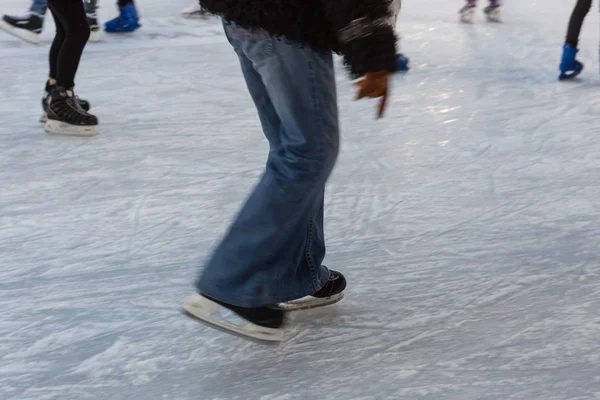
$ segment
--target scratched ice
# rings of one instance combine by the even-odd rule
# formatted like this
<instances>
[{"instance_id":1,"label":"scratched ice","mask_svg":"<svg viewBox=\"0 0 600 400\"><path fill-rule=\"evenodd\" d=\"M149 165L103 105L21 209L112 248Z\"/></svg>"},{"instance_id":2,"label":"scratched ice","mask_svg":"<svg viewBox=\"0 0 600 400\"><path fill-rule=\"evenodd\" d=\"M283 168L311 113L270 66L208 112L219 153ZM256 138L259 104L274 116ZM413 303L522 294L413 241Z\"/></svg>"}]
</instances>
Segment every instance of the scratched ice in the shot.
<instances>
[{"instance_id":1,"label":"scratched ice","mask_svg":"<svg viewBox=\"0 0 600 400\"><path fill-rule=\"evenodd\" d=\"M405 53L413 59L413 71L396 79L386 119L374 120L375 102L353 102L353 88L340 68L338 80L343 138L342 152L327 192L328 265L346 272L349 282L346 299L337 306L294 315L286 342L278 348L265 347L211 330L179 315L179 306L191 290L195 273L228 224L264 166L266 144L233 53L223 37L218 21L181 21L178 14L186 1L140 0L144 27L138 32L87 46L78 78L77 92L90 101L101 122L101 135L90 139L46 136L37 120L53 22L47 21L41 46L27 45L0 31L0 398L4 400L342 400L417 399L486 400L579 400L600 398L600 139L600 79L597 72L597 13L591 11L582 34L580 57L587 67L579 82L557 83L558 61L572 1L512 1L505 4L505 24L485 24L480 11L473 27L457 24L459 1L406 1L399 25ZM29 1L0 0L0 13L22 13ZM104 21L115 14L113 1L103 0L100 15Z\"/></svg>"}]
</instances>

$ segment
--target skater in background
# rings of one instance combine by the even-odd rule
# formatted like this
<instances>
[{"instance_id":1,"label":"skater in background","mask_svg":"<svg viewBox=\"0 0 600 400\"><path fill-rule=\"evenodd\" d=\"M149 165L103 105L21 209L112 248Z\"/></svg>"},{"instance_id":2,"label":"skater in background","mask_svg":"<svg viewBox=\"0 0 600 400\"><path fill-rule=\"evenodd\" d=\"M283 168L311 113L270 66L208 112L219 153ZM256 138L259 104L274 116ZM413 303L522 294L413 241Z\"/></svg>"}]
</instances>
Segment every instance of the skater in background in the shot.
<instances>
[{"instance_id":1,"label":"skater in background","mask_svg":"<svg viewBox=\"0 0 600 400\"><path fill-rule=\"evenodd\" d=\"M484 8L484 13L486 16L488 21L493 22L501 22L501 7L500 0L489 0L489 5ZM477 6L477 0L467 0L465 6L461 8L459 12L461 21L464 23L473 23L475 15L475 11Z\"/></svg>"},{"instance_id":2,"label":"skater in background","mask_svg":"<svg viewBox=\"0 0 600 400\"><path fill-rule=\"evenodd\" d=\"M397 71L401 72L405 72L409 70L409 65L410 59L400 52L397 52ZM399 14L401 10L401 0L393 0L391 4L393 15L391 19L391 23L394 28L396 27Z\"/></svg>"},{"instance_id":3,"label":"skater in background","mask_svg":"<svg viewBox=\"0 0 600 400\"><path fill-rule=\"evenodd\" d=\"M380 98L377 116L382 116L387 99L389 79L396 71L395 32L389 21L394 16L387 0L322 0L318 2L256 0L251 10L245 1L202 0L200 5L209 12L223 16L226 36L237 54L248 89L257 109L262 128L270 147L265 171L220 244L214 251L196 285L196 293L185 302L184 311L190 316L233 333L264 341L281 341L283 337L284 315L285 311L326 305L341 300L346 284L345 276L322 265L325 254L324 219L324 197L325 185L336 161L339 148L339 128L335 73L332 51L340 52L353 77L359 78L357 98ZM219 316L219 311L232 311L246 321L239 325Z\"/></svg>"},{"instance_id":4,"label":"skater in background","mask_svg":"<svg viewBox=\"0 0 600 400\"><path fill-rule=\"evenodd\" d=\"M74 93L75 77L83 51L90 35L90 28L88 24L84 7L82 0L48 0L48 6L53 16L56 27L56 33L50 49L49 60L49 77L46 83L45 94L42 100L42 107L45 114L45 130L49 133L61 135L82 136L96 135L98 122L95 116L88 113L90 106L87 101L79 99Z\"/></svg>"},{"instance_id":5,"label":"skater in background","mask_svg":"<svg viewBox=\"0 0 600 400\"><path fill-rule=\"evenodd\" d=\"M43 29L43 23L48 7L47 0L33 0L32 4L28 12L21 16L3 15L0 21L0 28L17 37L31 43L38 44L40 41L40 35ZM84 1L87 17L87 21L91 31L89 41L96 42L101 40L101 33L96 13L98 0Z\"/></svg>"},{"instance_id":6,"label":"skater in background","mask_svg":"<svg viewBox=\"0 0 600 400\"><path fill-rule=\"evenodd\" d=\"M584 20L591 8L592 0L578 0L573 11L569 23L565 43L563 47L562 59L559 67L560 71L559 80L565 80L574 78L582 72L584 65L580 62L576 60L576 55L578 51L578 43L581 30Z\"/></svg>"},{"instance_id":7,"label":"skater in background","mask_svg":"<svg viewBox=\"0 0 600 400\"><path fill-rule=\"evenodd\" d=\"M47 9L47 0L33 0L32 4L28 12L21 16L4 15L0 21L0 28L15 36L31 43L36 44L40 42L40 35L43 29L43 24ZM106 22L105 27L106 32L112 33L129 32L135 31L140 27L138 14L133 0L119 0L118 4L120 11L120 15L111 21ZM97 16L98 0L84 1L88 21L91 31L89 40L92 42L99 42L102 38L101 31Z\"/></svg>"}]
</instances>

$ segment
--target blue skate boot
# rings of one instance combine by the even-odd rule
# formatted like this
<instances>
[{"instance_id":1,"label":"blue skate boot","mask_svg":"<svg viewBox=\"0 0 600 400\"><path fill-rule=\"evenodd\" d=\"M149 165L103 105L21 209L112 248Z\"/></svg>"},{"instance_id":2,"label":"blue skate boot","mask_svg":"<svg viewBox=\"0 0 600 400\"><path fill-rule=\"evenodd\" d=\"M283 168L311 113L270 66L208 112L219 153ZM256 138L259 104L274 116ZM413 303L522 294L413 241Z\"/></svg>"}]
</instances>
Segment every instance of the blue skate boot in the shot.
<instances>
[{"instance_id":1,"label":"blue skate boot","mask_svg":"<svg viewBox=\"0 0 600 400\"><path fill-rule=\"evenodd\" d=\"M577 49L568 44L564 44L562 58L559 68L561 73L558 80L566 80L574 78L582 72L584 65L580 62L575 59L578 51Z\"/></svg>"},{"instance_id":2,"label":"blue skate boot","mask_svg":"<svg viewBox=\"0 0 600 400\"><path fill-rule=\"evenodd\" d=\"M397 60L397 72L405 72L409 71L410 67L409 68L410 59L403 54L402 53L398 53L396 57L397 57L396 62Z\"/></svg>"},{"instance_id":3,"label":"blue skate boot","mask_svg":"<svg viewBox=\"0 0 600 400\"><path fill-rule=\"evenodd\" d=\"M141 27L137 10L134 3L130 3L120 8L120 15L114 19L109 21L105 23L105 31L108 33L119 33L132 32L136 30Z\"/></svg>"}]
</instances>

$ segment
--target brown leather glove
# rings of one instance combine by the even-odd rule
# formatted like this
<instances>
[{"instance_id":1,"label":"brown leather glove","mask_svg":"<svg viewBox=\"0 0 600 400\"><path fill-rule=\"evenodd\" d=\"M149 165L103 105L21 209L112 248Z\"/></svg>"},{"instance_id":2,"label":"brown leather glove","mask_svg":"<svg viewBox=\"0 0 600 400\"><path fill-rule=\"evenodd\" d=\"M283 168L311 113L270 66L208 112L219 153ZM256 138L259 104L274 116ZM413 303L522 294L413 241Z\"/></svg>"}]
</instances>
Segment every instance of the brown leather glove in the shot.
<instances>
[{"instance_id":1,"label":"brown leather glove","mask_svg":"<svg viewBox=\"0 0 600 400\"><path fill-rule=\"evenodd\" d=\"M373 73L366 73L357 84L358 88L357 99L361 99L366 97L371 98L381 98L380 104L378 108L377 118L381 118L383 116L388 96L389 79L392 74L387 72L377 72Z\"/></svg>"}]
</instances>

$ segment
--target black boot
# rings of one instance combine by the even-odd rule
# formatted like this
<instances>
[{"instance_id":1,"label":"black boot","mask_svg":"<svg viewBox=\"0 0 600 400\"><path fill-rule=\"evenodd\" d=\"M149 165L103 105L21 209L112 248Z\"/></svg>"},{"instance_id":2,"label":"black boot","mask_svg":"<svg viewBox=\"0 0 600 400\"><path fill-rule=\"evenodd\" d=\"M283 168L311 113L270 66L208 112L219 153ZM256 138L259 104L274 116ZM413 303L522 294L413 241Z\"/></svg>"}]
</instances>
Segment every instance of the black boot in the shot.
<instances>
[{"instance_id":1,"label":"black boot","mask_svg":"<svg viewBox=\"0 0 600 400\"><path fill-rule=\"evenodd\" d=\"M318 298L324 298L331 297L337 295L341 293L345 290L347 283L345 277L341 273L336 271L330 270L330 276L328 282L318 291L311 296Z\"/></svg>"},{"instance_id":2,"label":"black boot","mask_svg":"<svg viewBox=\"0 0 600 400\"><path fill-rule=\"evenodd\" d=\"M274 305L275 308L287 311L296 311L322 307L336 303L343 299L346 286L346 279L340 272L329 270L329 279L317 292L309 296L303 298L285 302Z\"/></svg>"},{"instance_id":3,"label":"black boot","mask_svg":"<svg viewBox=\"0 0 600 400\"><path fill-rule=\"evenodd\" d=\"M47 105L50 93L57 85L50 85L48 81L46 81L46 86L44 91L44 95L41 102L43 113L39 121L45 123L47 119ZM88 112L91 108L91 104L87 100L81 99L75 95L76 100L84 111ZM70 90L73 91L72 87Z\"/></svg>"},{"instance_id":4,"label":"black boot","mask_svg":"<svg viewBox=\"0 0 600 400\"><path fill-rule=\"evenodd\" d=\"M43 27L44 15L32 11L22 16L16 16L4 15L0 21L0 28L17 37L31 43L38 44L40 41L40 36Z\"/></svg>"},{"instance_id":5,"label":"black boot","mask_svg":"<svg viewBox=\"0 0 600 400\"><path fill-rule=\"evenodd\" d=\"M97 118L83 109L79 101L72 91L59 86L57 86L51 89L50 94L46 103L47 120L45 126L46 132L59 135L78 136L92 136L97 134L98 122Z\"/></svg>"}]
</instances>

